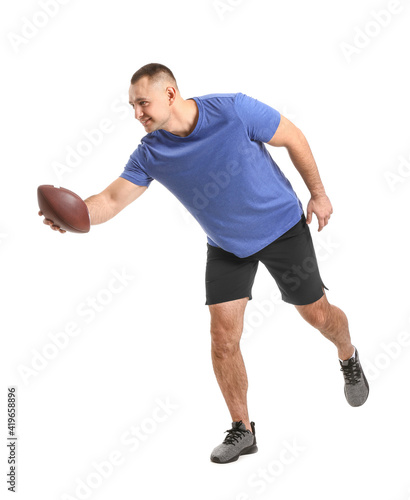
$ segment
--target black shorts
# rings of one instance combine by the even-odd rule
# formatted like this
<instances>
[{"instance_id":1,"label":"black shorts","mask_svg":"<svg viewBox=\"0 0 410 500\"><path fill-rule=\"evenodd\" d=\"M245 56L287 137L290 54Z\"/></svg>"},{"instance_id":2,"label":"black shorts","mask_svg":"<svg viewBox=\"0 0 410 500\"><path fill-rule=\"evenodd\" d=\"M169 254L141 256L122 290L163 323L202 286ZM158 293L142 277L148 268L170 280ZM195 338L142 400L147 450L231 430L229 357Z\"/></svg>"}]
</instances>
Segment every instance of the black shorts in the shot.
<instances>
[{"instance_id":1,"label":"black shorts","mask_svg":"<svg viewBox=\"0 0 410 500\"><path fill-rule=\"evenodd\" d=\"M283 301L296 305L305 305L315 302L323 296L324 292L322 287L329 289L322 283L309 227L304 214L302 214L300 221L281 236L259 251L245 258L240 258L231 253L207 243L207 260L205 277L206 285L206 305L210 305L246 297L252 300L252 288L257 270L259 261L263 263L275 280L281 292Z\"/></svg>"}]
</instances>

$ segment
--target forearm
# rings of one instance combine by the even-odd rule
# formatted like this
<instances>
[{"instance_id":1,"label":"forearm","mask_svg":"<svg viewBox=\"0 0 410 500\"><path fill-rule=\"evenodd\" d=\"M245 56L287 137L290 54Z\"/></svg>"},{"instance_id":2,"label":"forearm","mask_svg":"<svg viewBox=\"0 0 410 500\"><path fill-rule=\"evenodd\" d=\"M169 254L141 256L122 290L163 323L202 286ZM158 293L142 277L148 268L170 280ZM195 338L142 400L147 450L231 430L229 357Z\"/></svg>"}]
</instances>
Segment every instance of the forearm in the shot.
<instances>
[{"instance_id":1,"label":"forearm","mask_svg":"<svg viewBox=\"0 0 410 500\"><path fill-rule=\"evenodd\" d=\"M99 194L90 196L90 197L84 200L86 204L90 214L91 221L91 225L95 225L103 223L107 221L116 215L116 211L110 203L106 196Z\"/></svg>"},{"instance_id":2,"label":"forearm","mask_svg":"<svg viewBox=\"0 0 410 500\"><path fill-rule=\"evenodd\" d=\"M319 173L316 163L308 143L302 132L298 133L298 140L293 142L292 146L287 148L291 160L303 179L312 196L318 196L326 194Z\"/></svg>"}]
</instances>

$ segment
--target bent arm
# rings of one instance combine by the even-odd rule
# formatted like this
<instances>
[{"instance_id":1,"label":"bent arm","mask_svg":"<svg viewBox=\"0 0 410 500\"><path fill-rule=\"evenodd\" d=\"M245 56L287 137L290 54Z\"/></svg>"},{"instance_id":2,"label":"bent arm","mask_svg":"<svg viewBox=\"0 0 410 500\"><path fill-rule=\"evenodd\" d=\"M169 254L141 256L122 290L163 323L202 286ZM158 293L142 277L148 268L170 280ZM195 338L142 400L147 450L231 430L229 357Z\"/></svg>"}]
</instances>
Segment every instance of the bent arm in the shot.
<instances>
[{"instance_id":1,"label":"bent arm","mask_svg":"<svg viewBox=\"0 0 410 500\"><path fill-rule=\"evenodd\" d=\"M119 177L100 193L92 196L84 200L90 213L91 225L95 225L103 223L114 217L116 215L129 204L134 201L146 191L147 186L139 186L121 177Z\"/></svg>"},{"instance_id":2,"label":"bent arm","mask_svg":"<svg viewBox=\"0 0 410 500\"><path fill-rule=\"evenodd\" d=\"M281 115L281 119L278 127L274 135L267 144L278 147L282 146L286 148L290 157L292 162L300 174L309 190L312 196L317 196L326 195L325 190L320 177L316 163L308 143L304 135L299 128L294 125L290 120Z\"/></svg>"}]
</instances>

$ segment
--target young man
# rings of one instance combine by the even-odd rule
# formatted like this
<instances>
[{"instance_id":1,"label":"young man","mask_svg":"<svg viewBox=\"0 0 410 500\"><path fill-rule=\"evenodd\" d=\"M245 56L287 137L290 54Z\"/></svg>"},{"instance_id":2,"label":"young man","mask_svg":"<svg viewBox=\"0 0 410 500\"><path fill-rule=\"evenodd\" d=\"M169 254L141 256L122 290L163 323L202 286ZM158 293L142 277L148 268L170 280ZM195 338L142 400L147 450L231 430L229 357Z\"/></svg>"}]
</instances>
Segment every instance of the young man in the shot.
<instances>
[{"instance_id":1,"label":"young man","mask_svg":"<svg viewBox=\"0 0 410 500\"><path fill-rule=\"evenodd\" d=\"M166 66L153 63L142 67L132 77L129 92L130 103L147 133L131 156L121 175L102 192L85 200L91 216L91 224L100 224L110 219L146 191L152 180L157 179L178 198L203 228L207 236L206 299L211 318L211 354L215 374L232 418L232 426L223 442L212 451L211 460L217 463L233 462L241 455L256 452L255 424L249 420L246 397L248 385L246 372L239 345L243 327L244 312L248 301L252 299L251 291L259 261L265 265L278 285L284 301L294 305L303 318L336 345L345 383L345 396L350 406L361 406L368 398L369 386L361 366L357 349L352 345L346 317L342 310L328 302L320 275L309 228L313 212L319 221L319 232L327 225L333 210L322 183L308 143L300 130L276 110L244 94L214 94L186 99L181 98L174 75ZM290 183L269 154L265 144L285 148L311 193L306 218L300 201ZM63 231L50 220L44 220L53 229Z\"/></svg>"}]
</instances>

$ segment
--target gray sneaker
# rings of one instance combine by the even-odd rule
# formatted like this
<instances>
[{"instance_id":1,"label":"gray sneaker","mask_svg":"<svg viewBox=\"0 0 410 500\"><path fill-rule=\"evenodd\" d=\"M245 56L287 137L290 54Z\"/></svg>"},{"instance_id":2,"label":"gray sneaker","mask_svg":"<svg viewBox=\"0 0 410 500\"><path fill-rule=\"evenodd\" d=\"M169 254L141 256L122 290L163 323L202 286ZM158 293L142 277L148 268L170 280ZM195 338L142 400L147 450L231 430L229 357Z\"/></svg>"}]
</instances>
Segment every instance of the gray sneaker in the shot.
<instances>
[{"instance_id":1,"label":"gray sneaker","mask_svg":"<svg viewBox=\"0 0 410 500\"><path fill-rule=\"evenodd\" d=\"M345 386L344 390L346 399L351 406L356 407L363 405L367 400L369 392L369 385L362 369L357 349L355 347L355 358L343 361L339 360L345 381Z\"/></svg>"},{"instance_id":2,"label":"gray sneaker","mask_svg":"<svg viewBox=\"0 0 410 500\"><path fill-rule=\"evenodd\" d=\"M256 442L255 429L255 425L252 421L251 424L252 432L246 429L245 424L241 421L236 422L232 422L232 428L226 431L228 434L225 438L222 444L218 445L212 452L210 458L212 462L219 463L229 463L238 460L239 456L242 455L256 453L258 450Z\"/></svg>"}]
</instances>

